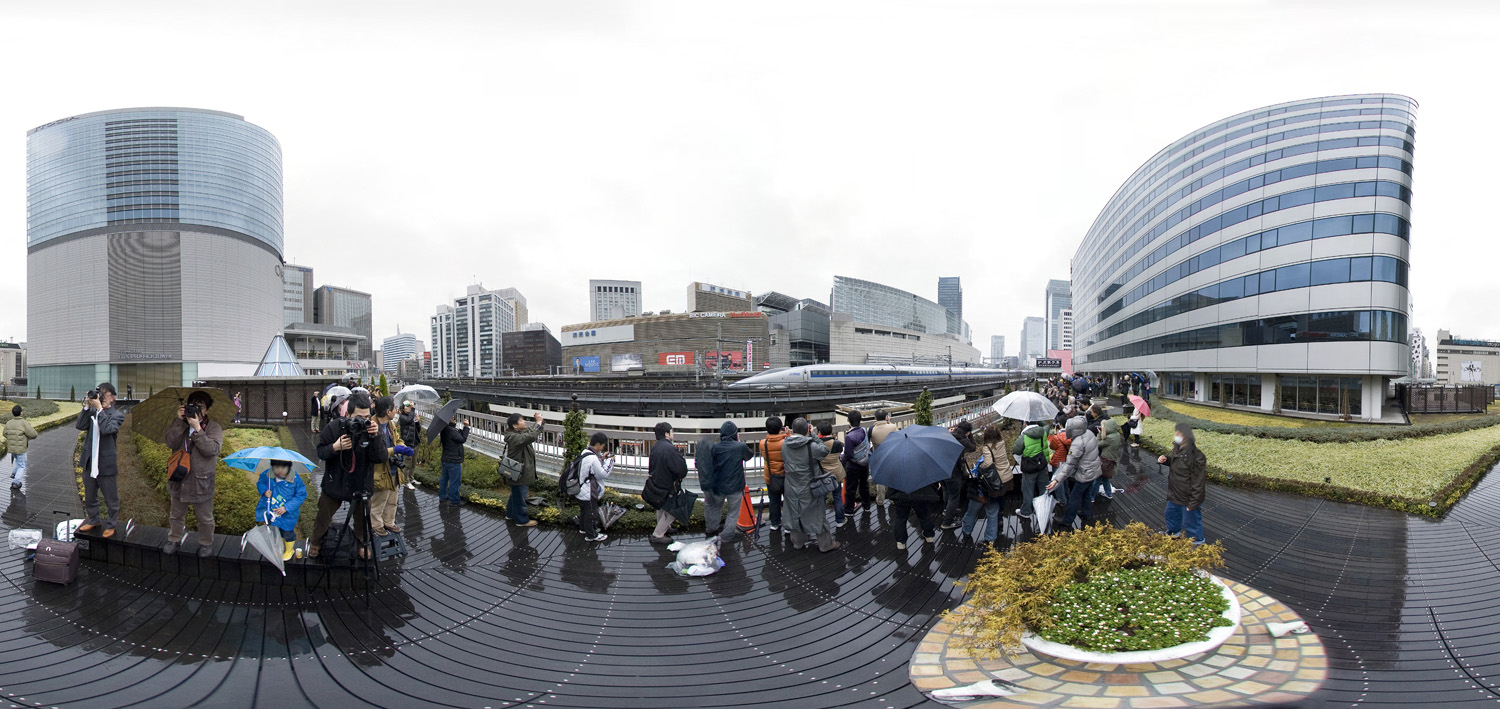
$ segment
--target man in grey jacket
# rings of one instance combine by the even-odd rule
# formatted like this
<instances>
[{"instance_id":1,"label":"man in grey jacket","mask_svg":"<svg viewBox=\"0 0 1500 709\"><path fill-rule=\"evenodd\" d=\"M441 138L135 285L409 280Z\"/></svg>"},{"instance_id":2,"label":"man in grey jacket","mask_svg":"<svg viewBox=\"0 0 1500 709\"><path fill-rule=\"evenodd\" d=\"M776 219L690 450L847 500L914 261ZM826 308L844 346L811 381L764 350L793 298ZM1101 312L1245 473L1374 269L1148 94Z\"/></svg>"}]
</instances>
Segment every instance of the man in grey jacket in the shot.
<instances>
[{"instance_id":1,"label":"man in grey jacket","mask_svg":"<svg viewBox=\"0 0 1500 709\"><path fill-rule=\"evenodd\" d=\"M124 419L124 413L113 407L116 397L115 387L110 382L103 382L87 396L84 406L75 424L75 429L86 432L80 459L84 480L86 520L76 531L87 532L104 525L103 537L113 537L120 509L117 488L116 435ZM107 515L100 521L99 496L102 491Z\"/></svg>"},{"instance_id":2,"label":"man in grey jacket","mask_svg":"<svg viewBox=\"0 0 1500 709\"><path fill-rule=\"evenodd\" d=\"M798 418L791 423L792 434L782 444L782 459L785 476L785 489L783 521L789 531L792 546L799 549L805 547L811 538L817 539L819 551L826 552L840 548L827 528L823 498L813 496L810 486L814 476L822 471L820 463L828 454L828 447L815 437L809 436L810 424L805 418Z\"/></svg>"},{"instance_id":3,"label":"man in grey jacket","mask_svg":"<svg viewBox=\"0 0 1500 709\"><path fill-rule=\"evenodd\" d=\"M1066 431L1071 441L1067 458L1054 474L1046 490L1051 491L1063 480L1072 479L1067 491L1067 504L1062 523L1071 525L1081 508L1083 524L1087 524L1092 511L1092 499L1102 474L1102 466L1098 438L1088 429L1085 417L1077 416L1066 421Z\"/></svg>"}]
</instances>

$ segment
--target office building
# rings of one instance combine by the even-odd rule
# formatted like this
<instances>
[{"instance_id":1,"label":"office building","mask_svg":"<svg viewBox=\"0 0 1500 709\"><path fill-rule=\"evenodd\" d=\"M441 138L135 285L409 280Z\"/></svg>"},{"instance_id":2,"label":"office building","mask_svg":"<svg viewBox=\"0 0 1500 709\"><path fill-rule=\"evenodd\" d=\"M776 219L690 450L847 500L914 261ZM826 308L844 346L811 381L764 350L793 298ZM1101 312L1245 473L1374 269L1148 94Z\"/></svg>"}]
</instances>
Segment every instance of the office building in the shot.
<instances>
[{"instance_id":1,"label":"office building","mask_svg":"<svg viewBox=\"0 0 1500 709\"><path fill-rule=\"evenodd\" d=\"M881 284L843 276L835 276L832 292L832 311L851 314L853 322L870 325L936 335L946 333L968 342L968 324L957 318L944 306L911 293Z\"/></svg>"},{"instance_id":2,"label":"office building","mask_svg":"<svg viewBox=\"0 0 1500 709\"><path fill-rule=\"evenodd\" d=\"M1005 356L1005 340L1004 336L996 335L991 336L990 357L990 361L998 366Z\"/></svg>"},{"instance_id":3,"label":"office building","mask_svg":"<svg viewBox=\"0 0 1500 709\"><path fill-rule=\"evenodd\" d=\"M370 294L336 286L325 285L316 289L314 298L315 324L348 328L363 337L357 357L374 365L372 305Z\"/></svg>"},{"instance_id":4,"label":"office building","mask_svg":"<svg viewBox=\"0 0 1500 709\"><path fill-rule=\"evenodd\" d=\"M1432 372L1431 353L1426 343L1424 334L1420 328L1412 328L1410 337L1411 355L1411 365L1408 373L1411 378L1432 378Z\"/></svg>"},{"instance_id":5,"label":"office building","mask_svg":"<svg viewBox=\"0 0 1500 709\"><path fill-rule=\"evenodd\" d=\"M464 296L457 298L452 305L441 305L431 320L433 363L432 376L439 378L458 377L491 378L504 375L501 335L516 330L516 318L513 302L517 294L486 290L480 285L471 285Z\"/></svg>"},{"instance_id":6,"label":"office building","mask_svg":"<svg viewBox=\"0 0 1500 709\"><path fill-rule=\"evenodd\" d=\"M1070 307L1061 311L1059 317L1059 350L1070 351L1073 349L1074 332L1073 311Z\"/></svg>"},{"instance_id":7,"label":"office building","mask_svg":"<svg viewBox=\"0 0 1500 709\"><path fill-rule=\"evenodd\" d=\"M755 309L751 293L706 283L692 282L687 287L686 312L743 312Z\"/></svg>"},{"instance_id":8,"label":"office building","mask_svg":"<svg viewBox=\"0 0 1500 709\"><path fill-rule=\"evenodd\" d=\"M502 334L502 358L508 370L516 376L546 375L555 373L562 363L562 345L544 324L535 323L522 330Z\"/></svg>"},{"instance_id":9,"label":"office building","mask_svg":"<svg viewBox=\"0 0 1500 709\"><path fill-rule=\"evenodd\" d=\"M966 326L963 320L963 293L959 277L939 277L938 282L938 303L949 311L951 319ZM966 334L961 329L956 331L951 323L948 330L966 338Z\"/></svg>"},{"instance_id":10,"label":"office building","mask_svg":"<svg viewBox=\"0 0 1500 709\"><path fill-rule=\"evenodd\" d=\"M313 279L313 269L292 264L284 264L282 268L283 284L283 325L298 323L315 323L315 291Z\"/></svg>"},{"instance_id":11,"label":"office building","mask_svg":"<svg viewBox=\"0 0 1500 709\"><path fill-rule=\"evenodd\" d=\"M951 364L980 365L981 351L956 336L945 332L933 333L904 328L857 322L851 314L835 311L829 317L830 362L837 364L913 364L922 365Z\"/></svg>"},{"instance_id":12,"label":"office building","mask_svg":"<svg viewBox=\"0 0 1500 709\"><path fill-rule=\"evenodd\" d=\"M830 362L830 311L827 305L812 299L799 299L773 291L755 297L755 309L767 315L774 340L778 346L784 343L787 348L787 359L792 367Z\"/></svg>"},{"instance_id":13,"label":"office building","mask_svg":"<svg viewBox=\"0 0 1500 709\"><path fill-rule=\"evenodd\" d=\"M1045 319L1041 317L1032 316L1024 318L1021 336L1021 348L1020 357L1024 364L1028 366L1033 363L1036 358L1044 356L1046 351Z\"/></svg>"},{"instance_id":14,"label":"office building","mask_svg":"<svg viewBox=\"0 0 1500 709\"><path fill-rule=\"evenodd\" d=\"M283 210L281 149L273 134L235 114L190 108L142 108L103 111L61 118L27 133L27 308L30 387L41 386L44 396L67 397L70 388L83 392L105 379L141 391L184 385L208 376L250 376L283 323Z\"/></svg>"},{"instance_id":15,"label":"office building","mask_svg":"<svg viewBox=\"0 0 1500 709\"><path fill-rule=\"evenodd\" d=\"M602 280L589 280L590 302L590 317L592 321L599 321L632 317L641 315L641 281Z\"/></svg>"},{"instance_id":16,"label":"office building","mask_svg":"<svg viewBox=\"0 0 1500 709\"><path fill-rule=\"evenodd\" d=\"M422 345L414 334L404 333L387 338L382 342L381 353L381 371L392 373L397 371L400 363L409 359L415 358L422 350Z\"/></svg>"},{"instance_id":17,"label":"office building","mask_svg":"<svg viewBox=\"0 0 1500 709\"><path fill-rule=\"evenodd\" d=\"M27 350L26 343L0 342L0 384L7 386L26 386L28 382L27 375Z\"/></svg>"},{"instance_id":18,"label":"office building","mask_svg":"<svg viewBox=\"0 0 1500 709\"><path fill-rule=\"evenodd\" d=\"M1442 384L1467 385L1481 384L1490 385L1500 384L1500 342L1457 337L1453 337L1450 330L1440 329L1437 333L1435 364L1435 379Z\"/></svg>"},{"instance_id":19,"label":"office building","mask_svg":"<svg viewBox=\"0 0 1500 709\"><path fill-rule=\"evenodd\" d=\"M1160 375L1162 394L1268 410L1299 411L1366 419L1382 419L1387 381L1409 371L1408 316L1410 297L1407 284L1415 101L1394 94L1361 94L1289 102L1238 114L1195 131L1154 155L1128 179L1104 207L1076 252L1073 264L1076 368L1089 373L1154 371Z\"/></svg>"},{"instance_id":20,"label":"office building","mask_svg":"<svg viewBox=\"0 0 1500 709\"><path fill-rule=\"evenodd\" d=\"M360 357L361 350L368 348L368 338L351 327L310 323L293 323L284 327L282 331L285 342L295 356L298 364L307 375L321 375L336 376L353 375L363 379L379 372L372 365L373 360Z\"/></svg>"},{"instance_id":21,"label":"office building","mask_svg":"<svg viewBox=\"0 0 1500 709\"><path fill-rule=\"evenodd\" d=\"M494 296L507 301L511 306L514 312L514 329L520 329L529 324L529 312L525 296L517 288L509 287L493 291Z\"/></svg>"},{"instance_id":22,"label":"office building","mask_svg":"<svg viewBox=\"0 0 1500 709\"><path fill-rule=\"evenodd\" d=\"M757 371L772 366L786 366L771 360L771 341L768 318L761 312L747 311L727 313L689 313L645 316L568 325L562 328L561 340L564 369L578 374L645 372L691 372L695 370Z\"/></svg>"},{"instance_id":23,"label":"office building","mask_svg":"<svg viewBox=\"0 0 1500 709\"><path fill-rule=\"evenodd\" d=\"M1071 308L1071 286L1069 281L1053 279L1048 281L1045 291L1045 304L1044 311L1046 319L1046 349L1050 350L1063 349L1061 327L1062 311Z\"/></svg>"}]
</instances>

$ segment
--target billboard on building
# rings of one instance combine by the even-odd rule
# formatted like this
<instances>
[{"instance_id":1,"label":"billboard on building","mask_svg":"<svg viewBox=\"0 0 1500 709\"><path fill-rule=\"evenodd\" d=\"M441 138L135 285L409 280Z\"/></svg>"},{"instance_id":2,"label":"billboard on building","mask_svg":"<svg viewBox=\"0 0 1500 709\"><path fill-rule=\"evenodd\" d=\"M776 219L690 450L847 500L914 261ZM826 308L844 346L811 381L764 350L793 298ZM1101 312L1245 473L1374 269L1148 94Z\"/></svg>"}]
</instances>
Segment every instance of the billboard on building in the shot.
<instances>
[{"instance_id":1,"label":"billboard on building","mask_svg":"<svg viewBox=\"0 0 1500 709\"><path fill-rule=\"evenodd\" d=\"M704 365L710 369L729 370L739 370L744 369L744 352L738 351L727 351L721 352L709 351L704 354Z\"/></svg>"},{"instance_id":2,"label":"billboard on building","mask_svg":"<svg viewBox=\"0 0 1500 709\"><path fill-rule=\"evenodd\" d=\"M572 346L611 343L631 342L635 340L634 325L610 326L564 332L561 343L565 347Z\"/></svg>"},{"instance_id":3,"label":"billboard on building","mask_svg":"<svg viewBox=\"0 0 1500 709\"><path fill-rule=\"evenodd\" d=\"M694 352L669 352L658 354L658 364L665 366L684 366L694 364Z\"/></svg>"},{"instance_id":4,"label":"billboard on building","mask_svg":"<svg viewBox=\"0 0 1500 709\"><path fill-rule=\"evenodd\" d=\"M643 356L637 352L630 354L617 354L611 356L611 371L616 372L628 371L634 369L643 369Z\"/></svg>"},{"instance_id":5,"label":"billboard on building","mask_svg":"<svg viewBox=\"0 0 1500 709\"><path fill-rule=\"evenodd\" d=\"M1478 383L1483 382L1482 365L1482 361L1461 361L1461 382L1473 382Z\"/></svg>"},{"instance_id":6,"label":"billboard on building","mask_svg":"<svg viewBox=\"0 0 1500 709\"><path fill-rule=\"evenodd\" d=\"M581 356L573 358L573 367L575 371L588 372L596 373L601 371L601 358L598 356Z\"/></svg>"}]
</instances>

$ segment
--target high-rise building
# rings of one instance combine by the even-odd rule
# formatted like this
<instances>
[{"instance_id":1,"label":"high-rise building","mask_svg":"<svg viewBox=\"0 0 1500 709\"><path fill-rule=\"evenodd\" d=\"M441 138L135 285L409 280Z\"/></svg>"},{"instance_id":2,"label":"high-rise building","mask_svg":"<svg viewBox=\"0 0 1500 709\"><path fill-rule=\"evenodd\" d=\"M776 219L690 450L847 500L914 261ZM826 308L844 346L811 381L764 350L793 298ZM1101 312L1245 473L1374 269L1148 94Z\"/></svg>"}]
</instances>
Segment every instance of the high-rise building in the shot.
<instances>
[{"instance_id":1,"label":"high-rise building","mask_svg":"<svg viewBox=\"0 0 1500 709\"><path fill-rule=\"evenodd\" d=\"M996 335L991 336L990 358L991 362L998 366L1005 356L1005 340L1004 336Z\"/></svg>"},{"instance_id":2,"label":"high-rise building","mask_svg":"<svg viewBox=\"0 0 1500 709\"><path fill-rule=\"evenodd\" d=\"M284 264L282 268L283 276L283 326L295 323L316 323L315 316L313 269L292 264Z\"/></svg>"},{"instance_id":3,"label":"high-rise building","mask_svg":"<svg viewBox=\"0 0 1500 709\"><path fill-rule=\"evenodd\" d=\"M529 312L525 296L517 288L510 287L492 291L494 295L509 302L514 311L515 329L520 329L529 323Z\"/></svg>"},{"instance_id":4,"label":"high-rise building","mask_svg":"<svg viewBox=\"0 0 1500 709\"><path fill-rule=\"evenodd\" d=\"M691 282L687 287L686 312L747 312L755 309L751 293L700 282Z\"/></svg>"},{"instance_id":5,"label":"high-rise building","mask_svg":"<svg viewBox=\"0 0 1500 709\"><path fill-rule=\"evenodd\" d=\"M934 334L948 333L958 339L964 338L968 332L967 324L953 316L950 310L939 304L911 293L881 284L842 276L835 276L832 293L832 310L852 315L854 322L881 325Z\"/></svg>"},{"instance_id":6,"label":"high-rise building","mask_svg":"<svg viewBox=\"0 0 1500 709\"><path fill-rule=\"evenodd\" d=\"M374 367L372 303L370 294L337 286L326 285L316 288L314 302L315 323L321 325L330 325L349 328L365 338L360 345L358 358L368 362Z\"/></svg>"},{"instance_id":7,"label":"high-rise building","mask_svg":"<svg viewBox=\"0 0 1500 709\"><path fill-rule=\"evenodd\" d=\"M830 322L830 311L827 305L812 299L798 299L773 291L755 297L756 309L768 316L770 329L776 346L787 346L789 365L796 366L828 363L831 357Z\"/></svg>"},{"instance_id":8,"label":"high-rise building","mask_svg":"<svg viewBox=\"0 0 1500 709\"><path fill-rule=\"evenodd\" d=\"M400 363L406 360L415 358L422 350L421 344L415 335L407 333L398 333L397 335L384 339L380 350L382 354L381 369L386 372L396 372Z\"/></svg>"},{"instance_id":9,"label":"high-rise building","mask_svg":"<svg viewBox=\"0 0 1500 709\"><path fill-rule=\"evenodd\" d=\"M140 108L103 111L61 118L27 132L27 304L30 389L40 386L44 395L66 396L72 387L81 393L104 379L142 391L186 384L203 377L252 375L283 322L283 209L281 148L274 135L234 114L189 108Z\"/></svg>"},{"instance_id":10,"label":"high-rise building","mask_svg":"<svg viewBox=\"0 0 1500 709\"><path fill-rule=\"evenodd\" d=\"M431 320L433 350L432 377L497 377L505 374L501 335L517 330L513 301L517 294L486 290L480 285L470 285L465 296L457 298L452 306L441 305Z\"/></svg>"},{"instance_id":11,"label":"high-rise building","mask_svg":"<svg viewBox=\"0 0 1500 709\"><path fill-rule=\"evenodd\" d=\"M26 343L0 342L0 383L9 386L21 385L23 387L27 385L27 354Z\"/></svg>"},{"instance_id":12,"label":"high-rise building","mask_svg":"<svg viewBox=\"0 0 1500 709\"><path fill-rule=\"evenodd\" d=\"M949 311L956 322L966 325L963 321L963 293L959 277L939 277L938 282L938 303ZM961 330L957 330L950 324L949 331L967 338L967 333Z\"/></svg>"},{"instance_id":13,"label":"high-rise building","mask_svg":"<svg viewBox=\"0 0 1500 709\"><path fill-rule=\"evenodd\" d=\"M1381 419L1388 380L1410 371L1408 263L1415 101L1395 94L1363 94L1302 100L1255 109L1205 126L1170 144L1140 167L1104 206L1072 260L1076 325L1074 367L1083 372L1157 372L1161 394L1256 408Z\"/></svg>"},{"instance_id":14,"label":"high-rise building","mask_svg":"<svg viewBox=\"0 0 1500 709\"><path fill-rule=\"evenodd\" d=\"M1048 281L1045 291L1046 349L1051 350L1068 349L1062 346L1062 336L1061 327L1062 311L1072 308L1070 281L1053 279Z\"/></svg>"},{"instance_id":15,"label":"high-rise building","mask_svg":"<svg viewBox=\"0 0 1500 709\"><path fill-rule=\"evenodd\" d=\"M1074 329L1073 310L1070 308L1061 311L1059 321L1059 350L1072 351L1074 343Z\"/></svg>"},{"instance_id":16,"label":"high-rise building","mask_svg":"<svg viewBox=\"0 0 1500 709\"><path fill-rule=\"evenodd\" d=\"M502 350L505 366L519 376L553 374L562 362L562 347L560 342L544 324L536 323L520 331L502 333Z\"/></svg>"},{"instance_id":17,"label":"high-rise building","mask_svg":"<svg viewBox=\"0 0 1500 709\"><path fill-rule=\"evenodd\" d=\"M591 322L638 316L642 314L641 299L642 282L637 281L600 280L589 280Z\"/></svg>"},{"instance_id":18,"label":"high-rise building","mask_svg":"<svg viewBox=\"0 0 1500 709\"><path fill-rule=\"evenodd\" d=\"M947 308L914 294L881 284L842 276L835 276L832 292L832 314L829 321L830 363L979 363L982 354L962 336L967 332L966 323L959 322Z\"/></svg>"},{"instance_id":19,"label":"high-rise building","mask_svg":"<svg viewBox=\"0 0 1500 709\"><path fill-rule=\"evenodd\" d=\"M1029 365L1037 358L1045 356L1046 349L1045 320L1041 317L1032 316L1024 318L1021 336L1021 348L1020 356L1024 364Z\"/></svg>"}]
</instances>

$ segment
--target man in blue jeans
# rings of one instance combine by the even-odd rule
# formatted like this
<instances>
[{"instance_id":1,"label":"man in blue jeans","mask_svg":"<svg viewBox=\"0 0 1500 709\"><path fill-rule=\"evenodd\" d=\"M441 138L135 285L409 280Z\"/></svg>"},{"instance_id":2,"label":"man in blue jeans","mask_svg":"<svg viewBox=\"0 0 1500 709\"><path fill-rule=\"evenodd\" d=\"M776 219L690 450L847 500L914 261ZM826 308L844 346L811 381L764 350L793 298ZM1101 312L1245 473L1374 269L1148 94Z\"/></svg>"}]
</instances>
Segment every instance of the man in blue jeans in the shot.
<instances>
[{"instance_id":1,"label":"man in blue jeans","mask_svg":"<svg viewBox=\"0 0 1500 709\"><path fill-rule=\"evenodd\" d=\"M504 437L506 447L505 456L521 463L522 472L519 480L510 484L510 494L507 506L507 515L517 526L526 527L536 526L536 521L530 519L526 501L529 485L533 484L537 479L534 445L541 433L543 417L540 412L534 412L534 426L527 426L520 413L513 413L508 417Z\"/></svg>"},{"instance_id":2,"label":"man in blue jeans","mask_svg":"<svg viewBox=\"0 0 1500 709\"><path fill-rule=\"evenodd\" d=\"M438 491L440 501L458 505L465 504L460 495L461 474L465 453L464 446L469 434L469 427L465 424L461 426L451 420L440 433L441 451L441 473Z\"/></svg>"}]
</instances>

